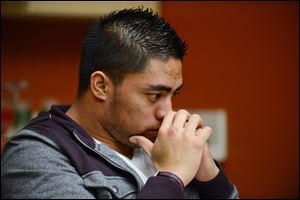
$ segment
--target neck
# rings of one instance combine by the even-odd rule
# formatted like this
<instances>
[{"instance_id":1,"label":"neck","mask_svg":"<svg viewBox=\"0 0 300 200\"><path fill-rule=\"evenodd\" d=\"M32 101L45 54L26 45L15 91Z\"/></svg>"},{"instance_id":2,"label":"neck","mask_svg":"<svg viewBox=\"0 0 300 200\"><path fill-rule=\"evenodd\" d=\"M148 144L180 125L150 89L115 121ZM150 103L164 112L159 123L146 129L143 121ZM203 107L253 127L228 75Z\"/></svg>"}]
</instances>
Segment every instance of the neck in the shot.
<instances>
[{"instance_id":1,"label":"neck","mask_svg":"<svg viewBox=\"0 0 300 200\"><path fill-rule=\"evenodd\" d=\"M93 137L98 140L102 143L106 145L117 152L125 156L130 159L132 159L133 155L133 149L130 147L126 146L123 144L119 142L112 137L107 137L107 135L101 134L92 134L92 138Z\"/></svg>"},{"instance_id":2,"label":"neck","mask_svg":"<svg viewBox=\"0 0 300 200\"><path fill-rule=\"evenodd\" d=\"M117 140L102 127L100 123L94 123L100 121L99 118L99 114L97 117L97 112L95 112L95 109L87 103L82 103L78 101L73 104L72 105L66 113L66 115L67 115L71 118L77 123L95 139L106 145L110 148L127 157L131 159L133 155L133 149L121 143Z\"/></svg>"}]
</instances>

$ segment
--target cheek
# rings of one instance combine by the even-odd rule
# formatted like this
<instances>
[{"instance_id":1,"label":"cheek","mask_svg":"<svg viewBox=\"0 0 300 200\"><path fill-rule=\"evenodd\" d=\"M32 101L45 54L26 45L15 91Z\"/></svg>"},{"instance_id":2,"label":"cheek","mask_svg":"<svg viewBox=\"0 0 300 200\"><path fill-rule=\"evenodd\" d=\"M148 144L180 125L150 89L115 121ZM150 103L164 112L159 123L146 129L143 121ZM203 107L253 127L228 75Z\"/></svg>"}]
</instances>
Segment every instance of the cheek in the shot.
<instances>
[{"instance_id":1,"label":"cheek","mask_svg":"<svg viewBox=\"0 0 300 200\"><path fill-rule=\"evenodd\" d=\"M144 106L146 105L141 106L136 104L129 104L123 106L120 109L122 113L120 113L121 115L121 120L123 124L122 126L125 125L130 129L132 129L138 131L143 131L143 130L148 128L149 124L150 125L154 118L153 111L152 111L150 106Z\"/></svg>"},{"instance_id":2,"label":"cheek","mask_svg":"<svg viewBox=\"0 0 300 200\"><path fill-rule=\"evenodd\" d=\"M132 106L128 105L127 107L122 107L124 108L123 111L122 117L124 121L128 121L126 122L134 125L137 126L143 121L148 119L150 115L150 114L147 110L147 108L141 108L137 106Z\"/></svg>"},{"instance_id":3,"label":"cheek","mask_svg":"<svg viewBox=\"0 0 300 200\"><path fill-rule=\"evenodd\" d=\"M153 104L149 102L149 100L144 96L140 94L137 94L133 92L129 95L125 95L122 93L118 93L120 94L116 96L113 107L114 118L119 120L118 121L114 123L119 123L120 125L121 126L125 128L125 126L129 129L138 131L142 131L155 123L156 124L154 113L155 109Z\"/></svg>"},{"instance_id":4,"label":"cheek","mask_svg":"<svg viewBox=\"0 0 300 200\"><path fill-rule=\"evenodd\" d=\"M135 95L134 94L128 98L118 102L119 106L118 104L119 109L126 113L128 116L129 117L138 116L142 117L143 116L145 117L151 113L151 104L150 106L147 99L142 97L143 96Z\"/></svg>"}]
</instances>

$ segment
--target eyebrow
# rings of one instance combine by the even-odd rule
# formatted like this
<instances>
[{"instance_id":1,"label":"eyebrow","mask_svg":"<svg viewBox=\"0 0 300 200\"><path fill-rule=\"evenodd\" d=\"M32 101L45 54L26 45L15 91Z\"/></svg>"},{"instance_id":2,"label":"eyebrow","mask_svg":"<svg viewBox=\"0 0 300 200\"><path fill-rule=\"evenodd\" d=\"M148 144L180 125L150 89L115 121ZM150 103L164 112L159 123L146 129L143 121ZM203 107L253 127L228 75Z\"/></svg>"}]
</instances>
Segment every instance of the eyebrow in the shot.
<instances>
[{"instance_id":1,"label":"eyebrow","mask_svg":"<svg viewBox=\"0 0 300 200\"><path fill-rule=\"evenodd\" d=\"M168 86L162 84L154 85L148 84L149 87L154 90L163 91L171 92L172 90L172 88ZM175 91L176 91L180 90L183 86L183 82L181 85L177 87Z\"/></svg>"}]
</instances>

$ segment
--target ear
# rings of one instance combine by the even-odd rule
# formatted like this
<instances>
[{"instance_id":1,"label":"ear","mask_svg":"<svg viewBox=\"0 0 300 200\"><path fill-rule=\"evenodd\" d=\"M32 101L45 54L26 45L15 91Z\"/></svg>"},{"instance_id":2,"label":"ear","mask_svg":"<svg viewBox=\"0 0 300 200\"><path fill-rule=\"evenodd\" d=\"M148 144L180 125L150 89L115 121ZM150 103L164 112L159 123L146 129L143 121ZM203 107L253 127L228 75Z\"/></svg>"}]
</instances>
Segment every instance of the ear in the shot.
<instances>
[{"instance_id":1,"label":"ear","mask_svg":"<svg viewBox=\"0 0 300 200\"><path fill-rule=\"evenodd\" d=\"M90 81L90 87L92 92L94 96L95 97L100 100L104 101L107 99L108 91L109 88L112 83L110 79L106 74L101 71L94 71L96 72L92 73Z\"/></svg>"}]
</instances>

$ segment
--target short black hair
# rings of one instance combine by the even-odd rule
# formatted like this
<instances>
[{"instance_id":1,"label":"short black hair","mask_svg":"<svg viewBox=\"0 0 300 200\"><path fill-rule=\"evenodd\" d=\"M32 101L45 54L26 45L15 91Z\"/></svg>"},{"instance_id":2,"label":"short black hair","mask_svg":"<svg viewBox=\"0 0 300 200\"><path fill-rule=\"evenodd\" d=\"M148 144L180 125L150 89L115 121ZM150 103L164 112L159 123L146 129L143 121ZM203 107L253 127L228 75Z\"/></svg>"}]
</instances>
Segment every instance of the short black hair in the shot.
<instances>
[{"instance_id":1,"label":"short black hair","mask_svg":"<svg viewBox=\"0 0 300 200\"><path fill-rule=\"evenodd\" d=\"M152 58L167 60L171 57L182 60L186 53L187 46L185 41L181 39L173 28L167 23L156 13L151 9L137 8L132 8L112 12L102 17L98 21L91 25L89 30L84 40L81 56L79 75L79 83L77 97L79 98L89 87L91 74L96 71L102 71L117 85L121 83L126 74L142 72L144 69L147 61Z\"/></svg>"}]
</instances>

